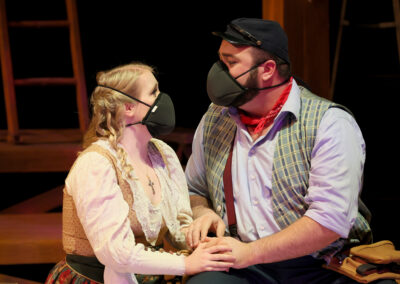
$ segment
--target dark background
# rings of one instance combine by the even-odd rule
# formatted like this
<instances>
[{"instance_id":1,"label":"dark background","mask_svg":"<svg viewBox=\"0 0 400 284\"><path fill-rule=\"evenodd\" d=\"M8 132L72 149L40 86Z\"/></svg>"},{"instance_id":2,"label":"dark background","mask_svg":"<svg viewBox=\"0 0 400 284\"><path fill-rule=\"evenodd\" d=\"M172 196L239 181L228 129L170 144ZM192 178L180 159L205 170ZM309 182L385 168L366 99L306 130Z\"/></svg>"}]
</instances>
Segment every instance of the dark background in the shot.
<instances>
[{"instance_id":1,"label":"dark background","mask_svg":"<svg viewBox=\"0 0 400 284\"><path fill-rule=\"evenodd\" d=\"M116 0L111 2L97 1L78 1L78 12L88 97L95 86L96 72L134 61L140 61L156 67L161 90L169 94L173 99L176 110L177 126L194 129L210 103L205 90L207 73L216 58L220 40L211 35L211 31L224 30L227 23L237 17L262 17L262 1L230 1L226 0L180 1L127 1ZM373 214L372 225L375 241L390 239L400 248L400 235L398 226L400 193L397 184L398 169L397 138L397 97L399 93L399 62L394 29L379 30L348 27L344 31L336 88L333 100L349 107L353 112L363 132L367 147L364 187L362 197ZM71 76L72 71L67 30L34 29L22 31L10 29L10 36L15 78L47 76ZM74 87L19 87L16 91L20 128L74 128L78 126ZM0 200L0 209L62 184L67 173L9 173L0 175L2 182L1 188L7 197ZM60 19L66 18L64 2L59 0L35 1L7 0L7 15L9 20ZM349 0L347 17L356 23L370 23L393 20L393 12L390 0L372 1ZM0 273L6 273L39 281L43 281L53 264L45 265L13 266L0 266ZM334 54L341 1L330 1L330 15L331 62ZM7 129L4 101L0 99L0 129Z\"/></svg>"}]
</instances>

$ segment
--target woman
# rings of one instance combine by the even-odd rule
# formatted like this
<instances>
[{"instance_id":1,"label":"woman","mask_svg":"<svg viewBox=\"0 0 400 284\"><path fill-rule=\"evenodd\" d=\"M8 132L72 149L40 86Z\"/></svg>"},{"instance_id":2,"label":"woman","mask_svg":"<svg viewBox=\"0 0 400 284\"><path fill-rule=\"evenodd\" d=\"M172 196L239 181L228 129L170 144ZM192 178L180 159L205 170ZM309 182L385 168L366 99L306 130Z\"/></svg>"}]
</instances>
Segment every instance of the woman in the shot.
<instances>
[{"instance_id":1,"label":"woman","mask_svg":"<svg viewBox=\"0 0 400 284\"><path fill-rule=\"evenodd\" d=\"M178 249L186 249L184 234L185 229L192 221L192 215L184 173L174 151L165 143L152 137L152 135L166 134L173 129L175 122L174 108L171 100L167 94L160 92L151 67L138 63L121 66L97 75L97 86L92 94L91 101L93 116L83 144L84 151L80 154L70 171L65 183L63 207L63 245L67 255L66 259L58 263L49 274L46 283L137 283L135 275L140 283L157 283L163 279L162 275L188 275L204 271L219 271L229 269L234 259L231 255L225 253L231 250L225 246L219 246L208 248L203 244L188 256L164 252L160 247L165 236Z\"/></svg>"}]
</instances>

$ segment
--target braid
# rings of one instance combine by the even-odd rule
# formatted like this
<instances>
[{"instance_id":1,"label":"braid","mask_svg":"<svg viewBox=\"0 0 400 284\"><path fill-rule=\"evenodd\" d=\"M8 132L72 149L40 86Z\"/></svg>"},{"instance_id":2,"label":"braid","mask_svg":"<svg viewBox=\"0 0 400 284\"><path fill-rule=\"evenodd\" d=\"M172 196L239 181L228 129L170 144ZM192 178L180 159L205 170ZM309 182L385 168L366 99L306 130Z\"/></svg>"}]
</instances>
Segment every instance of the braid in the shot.
<instances>
[{"instance_id":1,"label":"braid","mask_svg":"<svg viewBox=\"0 0 400 284\"><path fill-rule=\"evenodd\" d=\"M125 127L123 121L124 103L136 104L135 101L110 89L97 86L93 92L90 100L92 107L92 118L90 122L89 127L83 138L83 149L85 149L93 143L100 139L108 140L111 146L117 152L117 159L121 162L122 170L132 179L131 172L134 168L128 163L126 151L118 145ZM136 80L146 71L154 72L153 68L147 65L140 63L132 63L115 68L108 71L98 73L96 77L98 84L108 86L130 94L136 98L137 87Z\"/></svg>"}]
</instances>

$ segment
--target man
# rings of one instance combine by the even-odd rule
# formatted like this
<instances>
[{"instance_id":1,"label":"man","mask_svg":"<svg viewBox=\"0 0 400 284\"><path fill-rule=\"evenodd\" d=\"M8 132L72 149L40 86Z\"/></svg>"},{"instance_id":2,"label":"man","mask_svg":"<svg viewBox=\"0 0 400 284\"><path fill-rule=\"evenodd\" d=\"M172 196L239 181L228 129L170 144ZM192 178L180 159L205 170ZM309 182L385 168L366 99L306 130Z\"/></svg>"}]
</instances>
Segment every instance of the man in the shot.
<instances>
[{"instance_id":1,"label":"man","mask_svg":"<svg viewBox=\"0 0 400 284\"><path fill-rule=\"evenodd\" d=\"M193 248L203 241L228 243L233 249L232 253L236 258L235 267L228 272L206 272L191 278L187 283L334 283L357 283L352 280L330 270L321 267L346 245L371 242L371 232L367 221L358 211L358 200L361 188L365 154L365 146L361 131L351 114L346 108L316 96L305 88L299 86L290 74L290 61L288 53L287 36L278 23L259 19L240 18L232 21L225 32L215 32L222 40L219 51L220 60L210 70L207 81L207 91L212 103L197 128L193 143L193 151L186 168L186 175L191 195L191 203L195 220L187 230L187 241ZM226 204L228 183L232 182L233 205ZM208 231L214 232L219 238L211 241L207 237ZM226 227L232 237L223 237Z\"/></svg>"}]
</instances>

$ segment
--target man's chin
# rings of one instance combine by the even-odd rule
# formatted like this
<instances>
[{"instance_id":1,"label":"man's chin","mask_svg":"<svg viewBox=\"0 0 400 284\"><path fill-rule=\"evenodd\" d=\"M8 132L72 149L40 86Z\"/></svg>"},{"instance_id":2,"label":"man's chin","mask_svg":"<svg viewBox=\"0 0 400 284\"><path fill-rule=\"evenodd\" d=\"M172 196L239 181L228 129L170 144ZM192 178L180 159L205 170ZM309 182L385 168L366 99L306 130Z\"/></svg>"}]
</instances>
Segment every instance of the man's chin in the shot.
<instances>
[{"instance_id":1,"label":"man's chin","mask_svg":"<svg viewBox=\"0 0 400 284\"><path fill-rule=\"evenodd\" d=\"M241 109L250 103L259 93L258 89L257 91L249 91L247 92L242 96L233 101L232 106L236 107Z\"/></svg>"}]
</instances>

